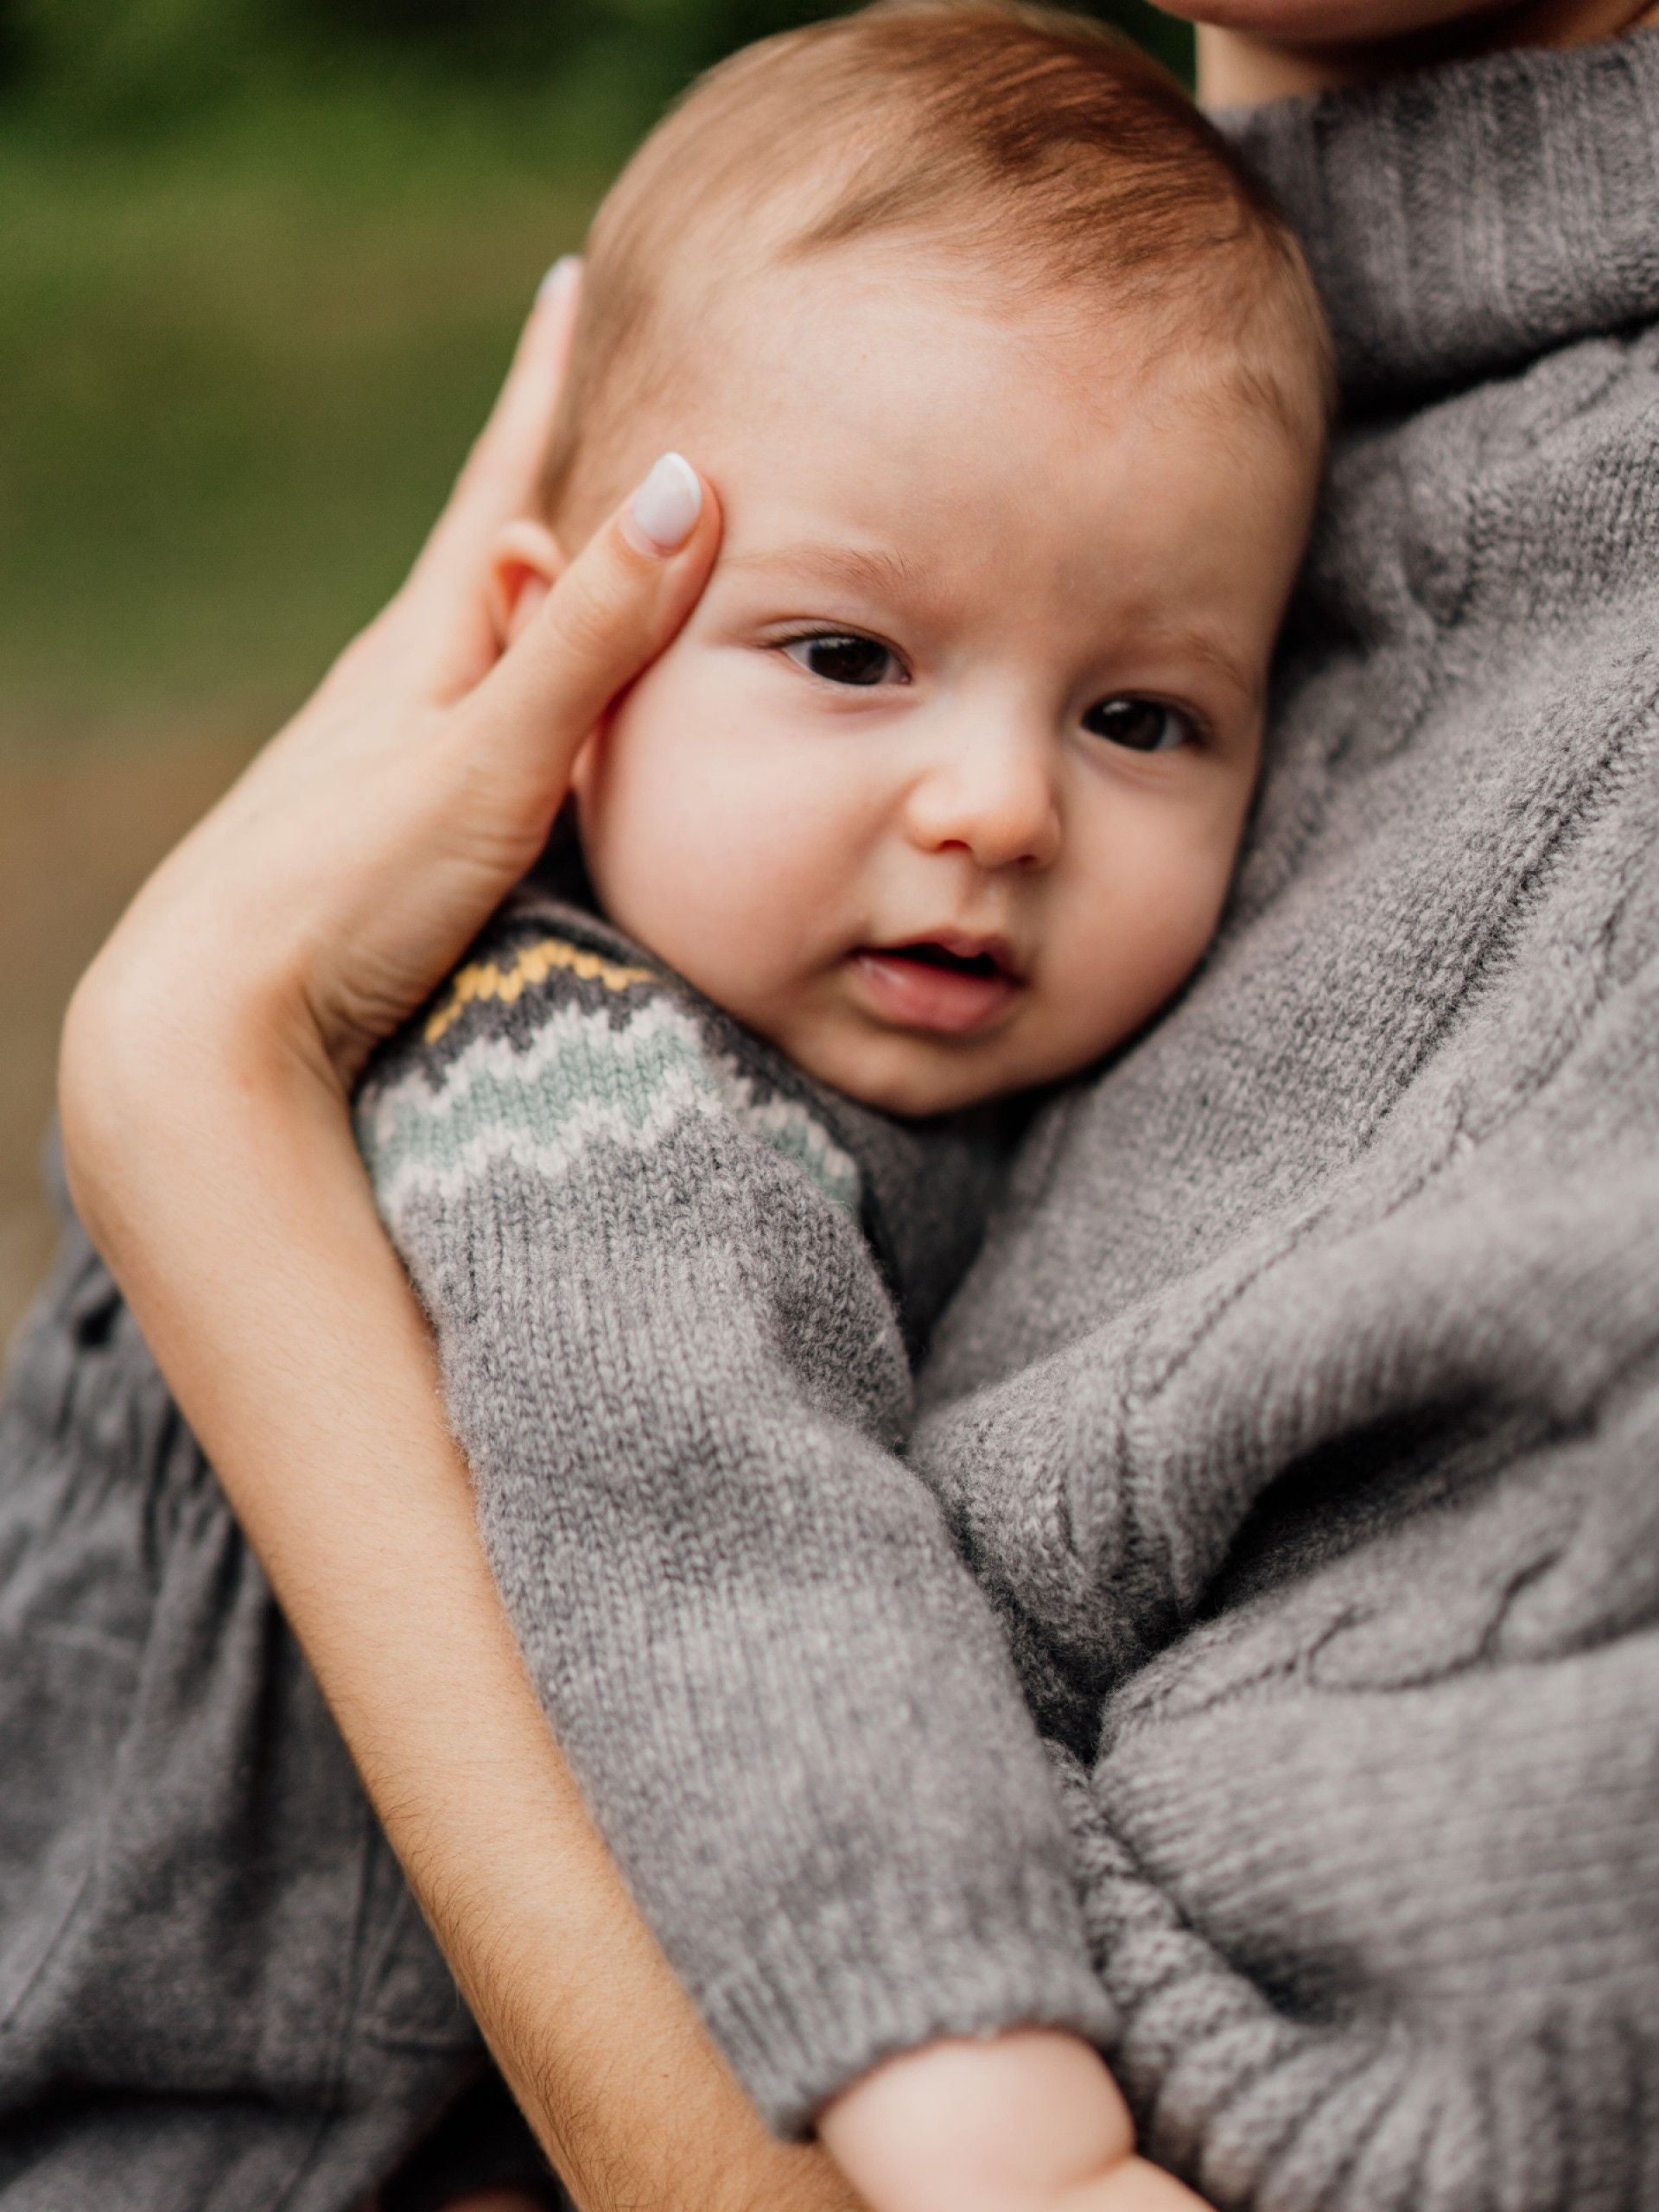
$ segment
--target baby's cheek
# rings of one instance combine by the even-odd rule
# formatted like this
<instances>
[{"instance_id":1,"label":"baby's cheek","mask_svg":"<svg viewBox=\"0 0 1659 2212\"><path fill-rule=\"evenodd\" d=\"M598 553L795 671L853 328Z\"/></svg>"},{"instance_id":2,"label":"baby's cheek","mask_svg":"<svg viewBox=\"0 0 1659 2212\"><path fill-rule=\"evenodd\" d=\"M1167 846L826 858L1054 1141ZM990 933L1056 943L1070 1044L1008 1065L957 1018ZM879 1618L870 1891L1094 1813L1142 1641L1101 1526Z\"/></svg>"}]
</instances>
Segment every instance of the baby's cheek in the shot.
<instances>
[{"instance_id":1,"label":"baby's cheek","mask_svg":"<svg viewBox=\"0 0 1659 2212\"><path fill-rule=\"evenodd\" d=\"M584 828L584 850L601 909L620 928L727 1010L761 1028L775 1001L785 1001L788 976L783 973L789 936L776 899L769 894L764 873L702 807L651 804L598 810L590 832Z\"/></svg>"},{"instance_id":2,"label":"baby's cheek","mask_svg":"<svg viewBox=\"0 0 1659 2212\"><path fill-rule=\"evenodd\" d=\"M1149 1020L1186 982L1208 948L1224 894L1225 877L1205 867L1165 876L1124 899L1113 915L1090 917L1071 933L1064 957L1053 973L1048 995L1054 1017L1051 1037L1069 1058L1071 1072L1117 1047ZM1100 947L1112 948L1103 958Z\"/></svg>"},{"instance_id":3,"label":"baby's cheek","mask_svg":"<svg viewBox=\"0 0 1659 2212\"><path fill-rule=\"evenodd\" d=\"M602 911L620 927L671 964L679 965L675 948L702 913L711 870L709 802L688 785L673 753L654 763L649 745L627 742L608 745L579 796L578 820L584 855Z\"/></svg>"}]
</instances>

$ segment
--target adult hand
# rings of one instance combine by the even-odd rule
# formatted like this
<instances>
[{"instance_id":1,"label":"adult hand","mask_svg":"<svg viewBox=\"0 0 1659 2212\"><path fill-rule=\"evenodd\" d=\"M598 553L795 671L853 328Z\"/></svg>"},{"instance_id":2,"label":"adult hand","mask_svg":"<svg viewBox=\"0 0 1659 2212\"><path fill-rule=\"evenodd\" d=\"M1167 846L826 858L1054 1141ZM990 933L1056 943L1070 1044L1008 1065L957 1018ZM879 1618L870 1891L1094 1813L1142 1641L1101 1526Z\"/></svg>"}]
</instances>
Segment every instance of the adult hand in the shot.
<instances>
[{"instance_id":1,"label":"adult hand","mask_svg":"<svg viewBox=\"0 0 1659 2212\"><path fill-rule=\"evenodd\" d=\"M849 2212L849 2192L821 2152L774 2144L720 2061L628 1897L548 1732L493 1588L474 1525L468 1475L445 1425L430 1334L380 1224L352 1135L345 1094L371 1046L423 1000L541 848L581 746L613 696L668 640L702 588L719 533L714 503L683 461L660 469L547 591L519 576L511 620L495 601L492 558L531 512L572 320L569 291L538 304L493 417L410 581L298 716L150 880L80 986L67 1029L60 1084L66 1157L77 1203L253 1547L334 1713L371 1797L505 2075L584 2212Z\"/></svg>"},{"instance_id":2,"label":"adult hand","mask_svg":"<svg viewBox=\"0 0 1659 2212\"><path fill-rule=\"evenodd\" d=\"M492 592L492 557L506 526L531 513L575 316L575 264L557 270L531 314L499 399L410 577L385 611L344 652L313 697L145 886L81 984L66 1031L61 1093L77 1195L96 1200L100 1110L160 1056L269 1067L269 1053L290 1057L344 1090L372 1050L442 979L476 930L541 850L576 754L611 700L671 638L702 588L720 533L715 504L686 462L669 455L548 591L529 578L514 609L511 646Z\"/></svg>"}]
</instances>

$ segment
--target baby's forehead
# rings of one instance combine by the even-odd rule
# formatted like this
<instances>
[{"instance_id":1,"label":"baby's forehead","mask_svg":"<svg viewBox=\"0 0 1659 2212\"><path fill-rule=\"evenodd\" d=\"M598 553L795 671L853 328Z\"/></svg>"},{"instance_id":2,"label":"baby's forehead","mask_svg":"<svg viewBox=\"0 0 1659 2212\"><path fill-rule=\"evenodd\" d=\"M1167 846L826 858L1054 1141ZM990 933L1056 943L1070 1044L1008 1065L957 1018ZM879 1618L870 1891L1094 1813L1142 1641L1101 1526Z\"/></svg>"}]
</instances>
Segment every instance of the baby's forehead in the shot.
<instances>
[{"instance_id":1,"label":"baby's forehead","mask_svg":"<svg viewBox=\"0 0 1659 2212\"><path fill-rule=\"evenodd\" d=\"M595 220L569 410L550 489L593 469L644 416L720 410L757 359L767 364L750 404L780 405L798 382L798 357L830 347L842 301L874 272L900 265L944 304L953 292L1028 342L1028 359L1009 397L1115 317L1108 355L1144 351L1160 323L1185 346L1238 346L1238 387L1276 391L1316 442L1324 420L1324 342L1305 267L1279 220L1217 135L1166 78L1079 21L1000 7L889 3L747 49L702 83L635 156ZM783 278L803 280L787 317L794 356L766 346ZM930 346L913 327L901 342Z\"/></svg>"},{"instance_id":2,"label":"baby's forehead","mask_svg":"<svg viewBox=\"0 0 1659 2212\"><path fill-rule=\"evenodd\" d=\"M951 474L1001 463L1009 445L1040 446L1053 460L1070 444L1096 448L1122 435L1126 416L1183 418L1198 430L1246 437L1271 423L1287 470L1300 475L1317 464L1321 428L1311 408L1290 423L1264 386L1261 345L1250 343L1242 315L1217 316L1200 293L1150 287L1119 294L1056 283L1007 287L996 270L924 238L895 238L748 266L698 297L690 287L681 312L690 370L660 379L652 431L678 419L736 442L783 427L804 461L826 439L850 435L865 438L864 473L880 473L925 448L918 435L948 415L964 438Z\"/></svg>"},{"instance_id":3,"label":"baby's forehead","mask_svg":"<svg viewBox=\"0 0 1659 2212\"><path fill-rule=\"evenodd\" d=\"M1065 342L953 294L940 301L893 270L886 285L836 283L834 315L821 319L803 276L755 297L756 318L710 359L710 391L689 433L728 515L720 570L747 607L770 614L833 609L878 628L895 608L917 632L938 637L967 623L983 632L1029 620L1058 638L1160 623L1236 598L1230 570L1240 561L1281 569L1300 544L1314 462L1226 367L1198 350L1161 351L1120 316L1096 340L1072 328ZM660 421L644 444L655 445L671 427Z\"/></svg>"}]
</instances>

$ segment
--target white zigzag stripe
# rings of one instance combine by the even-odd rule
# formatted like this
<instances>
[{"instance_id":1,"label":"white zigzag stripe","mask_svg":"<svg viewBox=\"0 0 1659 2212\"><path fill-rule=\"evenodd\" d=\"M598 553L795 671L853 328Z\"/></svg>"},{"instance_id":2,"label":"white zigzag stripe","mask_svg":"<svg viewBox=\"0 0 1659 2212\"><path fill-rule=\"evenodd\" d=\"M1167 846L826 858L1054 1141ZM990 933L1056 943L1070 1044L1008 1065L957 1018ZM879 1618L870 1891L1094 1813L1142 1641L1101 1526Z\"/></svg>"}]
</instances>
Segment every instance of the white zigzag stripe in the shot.
<instances>
[{"instance_id":1,"label":"white zigzag stripe","mask_svg":"<svg viewBox=\"0 0 1659 2212\"><path fill-rule=\"evenodd\" d=\"M557 1008L527 1049L498 1038L478 1039L452 1064L436 1096L418 1075L404 1078L372 1096L359 1113L363 1149L371 1161L404 1148L399 1124L411 1115L429 1126L465 1119L474 1092L487 1082L531 1092L555 1061L575 1047L613 1057L620 1072L652 1046L683 1047L685 1062L656 1071L650 1104L643 1117L597 1096L575 1103L537 1130L488 1122L441 1164L418 1150L406 1155L376 1192L383 1212L391 1218L416 1195L452 1199L481 1176L492 1162L508 1160L531 1173L559 1178L601 1138L630 1152L651 1151L688 1115L731 1116L807 1173L837 1203L856 1211L861 1180L855 1162L806 1109L783 1096L760 1102L754 1083L709 1047L696 1021L673 1004L658 1001L640 1008L625 1027L615 1031L583 1007Z\"/></svg>"},{"instance_id":2,"label":"white zigzag stripe","mask_svg":"<svg viewBox=\"0 0 1659 2212\"><path fill-rule=\"evenodd\" d=\"M689 1070L670 1077L650 1113L641 1121L595 1100L570 1112L556 1131L538 1132L494 1124L479 1129L442 1166L421 1156L405 1157L386 1185L376 1186L382 1211L394 1220L416 1198L455 1199L487 1179L489 1168L504 1161L549 1179L563 1177L601 1138L626 1151L649 1152L691 1114L718 1115L721 1104Z\"/></svg>"}]
</instances>

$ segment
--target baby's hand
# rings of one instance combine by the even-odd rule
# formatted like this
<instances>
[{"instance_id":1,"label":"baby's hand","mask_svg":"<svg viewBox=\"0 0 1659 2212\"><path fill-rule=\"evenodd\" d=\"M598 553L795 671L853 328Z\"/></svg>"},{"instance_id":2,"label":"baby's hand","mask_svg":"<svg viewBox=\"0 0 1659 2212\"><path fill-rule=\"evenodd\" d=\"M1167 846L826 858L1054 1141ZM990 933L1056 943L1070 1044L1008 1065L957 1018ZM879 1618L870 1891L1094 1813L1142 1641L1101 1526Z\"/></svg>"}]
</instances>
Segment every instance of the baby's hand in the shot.
<instances>
[{"instance_id":1,"label":"baby's hand","mask_svg":"<svg viewBox=\"0 0 1659 2212\"><path fill-rule=\"evenodd\" d=\"M1097 2054L1079 2037L1055 2030L1022 2028L995 2038L943 2040L884 2063L843 2093L821 2115L818 2132L832 2156L873 2212L1204 2212L1199 2200L1167 2173L1135 2155L1132 2123L1121 2094Z\"/></svg>"}]
</instances>

